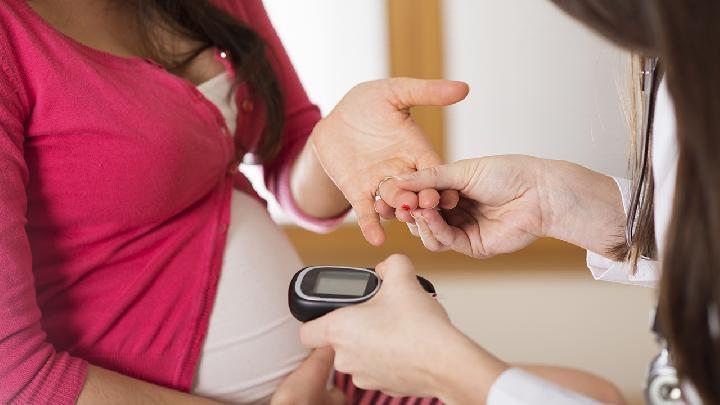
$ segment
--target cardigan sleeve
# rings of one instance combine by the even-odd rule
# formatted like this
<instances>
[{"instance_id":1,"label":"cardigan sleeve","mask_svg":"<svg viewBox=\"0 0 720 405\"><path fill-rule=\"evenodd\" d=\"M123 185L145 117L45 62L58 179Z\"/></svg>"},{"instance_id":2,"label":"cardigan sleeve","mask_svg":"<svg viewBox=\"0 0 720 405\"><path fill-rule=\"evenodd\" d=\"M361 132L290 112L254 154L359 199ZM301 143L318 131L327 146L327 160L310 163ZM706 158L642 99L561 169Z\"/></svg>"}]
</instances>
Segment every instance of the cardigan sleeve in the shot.
<instances>
[{"instance_id":1,"label":"cardigan sleeve","mask_svg":"<svg viewBox=\"0 0 720 405\"><path fill-rule=\"evenodd\" d=\"M71 404L75 402L83 386L87 368L87 363L66 353L56 351L46 339L46 335L41 326L41 313L36 301L36 295L29 242L25 230L27 205L26 186L28 178L28 169L23 156L24 122L29 109L21 91L20 77L9 62L9 55L3 33L0 31L0 360L0 403L18 403Z\"/></svg>"},{"instance_id":2,"label":"cardigan sleeve","mask_svg":"<svg viewBox=\"0 0 720 405\"><path fill-rule=\"evenodd\" d=\"M318 232L327 232L342 222L347 212L331 218L316 218L308 215L301 210L294 200L290 186L290 175L294 164L305 145L314 127L321 118L320 109L310 101L288 56L281 42L270 21L266 11L260 0L243 1L250 23L266 41L270 49L268 56L275 69L285 101L285 125L282 137L282 145L278 155L270 164L264 165L265 182L267 187L275 196L280 205L296 223L308 229Z\"/></svg>"}]
</instances>

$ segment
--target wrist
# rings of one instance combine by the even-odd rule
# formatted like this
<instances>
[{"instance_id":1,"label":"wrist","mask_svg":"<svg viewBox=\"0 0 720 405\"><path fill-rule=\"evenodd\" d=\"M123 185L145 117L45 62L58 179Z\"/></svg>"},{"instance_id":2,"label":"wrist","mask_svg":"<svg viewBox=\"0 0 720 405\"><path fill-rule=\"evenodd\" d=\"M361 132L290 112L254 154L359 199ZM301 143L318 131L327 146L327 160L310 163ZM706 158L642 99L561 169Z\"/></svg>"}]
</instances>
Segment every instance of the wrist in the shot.
<instances>
[{"instance_id":1,"label":"wrist","mask_svg":"<svg viewBox=\"0 0 720 405\"><path fill-rule=\"evenodd\" d=\"M434 368L430 371L434 376L434 391L441 400L448 404L480 404L485 403L489 392L494 382L509 366L485 350L460 332L456 331L455 337L447 340L443 347L442 355L434 357L442 361L434 363Z\"/></svg>"},{"instance_id":2,"label":"wrist","mask_svg":"<svg viewBox=\"0 0 720 405\"><path fill-rule=\"evenodd\" d=\"M290 177L290 190L294 200L303 213L314 218L333 218L347 211L349 204L342 193L328 176L317 155L311 135L293 165Z\"/></svg>"},{"instance_id":3,"label":"wrist","mask_svg":"<svg viewBox=\"0 0 720 405\"><path fill-rule=\"evenodd\" d=\"M570 162L551 160L542 160L538 186L538 191L543 219L543 236L559 239L598 253L604 254L619 243L624 241L625 216L620 192L614 180L610 177Z\"/></svg>"},{"instance_id":4,"label":"wrist","mask_svg":"<svg viewBox=\"0 0 720 405\"><path fill-rule=\"evenodd\" d=\"M564 173L567 169L562 161L543 159L538 159L538 167L536 181L538 193L538 198L540 202L542 222L542 237L550 237L565 240L564 235L566 229L565 224L567 217L575 213L567 211L575 209L567 202L575 199L573 186L567 184L561 179L568 174Z\"/></svg>"}]
</instances>

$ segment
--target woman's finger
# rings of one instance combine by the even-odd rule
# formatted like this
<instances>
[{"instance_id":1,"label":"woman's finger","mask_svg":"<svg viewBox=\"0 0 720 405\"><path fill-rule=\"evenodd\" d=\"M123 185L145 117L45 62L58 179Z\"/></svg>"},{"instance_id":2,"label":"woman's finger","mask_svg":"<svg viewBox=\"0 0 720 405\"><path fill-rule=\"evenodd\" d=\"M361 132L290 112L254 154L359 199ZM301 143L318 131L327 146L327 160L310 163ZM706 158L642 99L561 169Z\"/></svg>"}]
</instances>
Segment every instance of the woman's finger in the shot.
<instances>
[{"instance_id":1,"label":"woman's finger","mask_svg":"<svg viewBox=\"0 0 720 405\"><path fill-rule=\"evenodd\" d=\"M439 205L441 201L441 197L437 190L431 188L429 189L424 189L419 191L418 196L418 202L419 208L426 208L430 209L435 208Z\"/></svg>"},{"instance_id":2,"label":"woman's finger","mask_svg":"<svg viewBox=\"0 0 720 405\"><path fill-rule=\"evenodd\" d=\"M422 241L425 247L429 250L435 252L445 251L449 249L438 240L430 229L425 219L421 215L415 217L416 222L419 234Z\"/></svg>"},{"instance_id":3,"label":"woman's finger","mask_svg":"<svg viewBox=\"0 0 720 405\"><path fill-rule=\"evenodd\" d=\"M414 224L415 221L411 214L411 211L407 211L403 209L396 209L395 212L395 216L399 221L404 222L410 224Z\"/></svg>"},{"instance_id":4,"label":"woman's finger","mask_svg":"<svg viewBox=\"0 0 720 405\"><path fill-rule=\"evenodd\" d=\"M395 179L390 179L382 183L382 184L378 191L382 200L386 202L390 206L397 209L401 209L408 211L418 208L418 198L416 193L399 188Z\"/></svg>"},{"instance_id":5,"label":"woman's finger","mask_svg":"<svg viewBox=\"0 0 720 405\"><path fill-rule=\"evenodd\" d=\"M374 203L375 211L379 214L381 218L388 220L395 218L395 209L391 207L381 199L376 199Z\"/></svg>"},{"instance_id":6,"label":"woman's finger","mask_svg":"<svg viewBox=\"0 0 720 405\"><path fill-rule=\"evenodd\" d=\"M370 199L359 199L359 200L350 201L358 219L358 224L365 239L371 244L375 246L379 246L382 245L385 239L385 234L380 222L378 214L375 210L374 202Z\"/></svg>"}]
</instances>

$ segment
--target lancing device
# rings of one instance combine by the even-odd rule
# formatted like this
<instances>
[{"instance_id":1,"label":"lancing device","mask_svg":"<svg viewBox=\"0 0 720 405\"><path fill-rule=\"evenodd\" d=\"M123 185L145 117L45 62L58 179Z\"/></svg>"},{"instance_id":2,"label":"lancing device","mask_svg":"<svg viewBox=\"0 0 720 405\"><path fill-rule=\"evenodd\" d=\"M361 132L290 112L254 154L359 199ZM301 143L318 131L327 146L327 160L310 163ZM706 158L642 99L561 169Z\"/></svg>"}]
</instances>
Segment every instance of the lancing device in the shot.
<instances>
[{"instance_id":1,"label":"lancing device","mask_svg":"<svg viewBox=\"0 0 720 405\"><path fill-rule=\"evenodd\" d=\"M294 276L289 287L288 296L290 311L295 318L302 322L306 322L322 316L336 309L364 302L370 299L378 292L382 282L373 269L366 268L335 266L313 266L301 269ZM429 294L435 294L435 287L426 279L417 275L418 282Z\"/></svg>"}]
</instances>

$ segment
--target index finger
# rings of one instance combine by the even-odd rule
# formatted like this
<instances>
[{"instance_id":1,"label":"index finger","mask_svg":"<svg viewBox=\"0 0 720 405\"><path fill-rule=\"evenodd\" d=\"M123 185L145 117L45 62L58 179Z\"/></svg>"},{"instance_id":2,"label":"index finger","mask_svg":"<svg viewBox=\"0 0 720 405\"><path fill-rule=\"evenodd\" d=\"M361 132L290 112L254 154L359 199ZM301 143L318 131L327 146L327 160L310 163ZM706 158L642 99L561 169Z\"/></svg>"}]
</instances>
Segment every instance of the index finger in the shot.
<instances>
[{"instance_id":1,"label":"index finger","mask_svg":"<svg viewBox=\"0 0 720 405\"><path fill-rule=\"evenodd\" d=\"M418 204L419 208L434 208L438 206L442 200L440 195L437 190L433 189L423 189L418 192Z\"/></svg>"}]
</instances>

